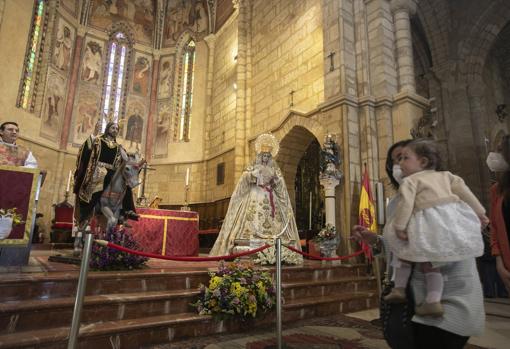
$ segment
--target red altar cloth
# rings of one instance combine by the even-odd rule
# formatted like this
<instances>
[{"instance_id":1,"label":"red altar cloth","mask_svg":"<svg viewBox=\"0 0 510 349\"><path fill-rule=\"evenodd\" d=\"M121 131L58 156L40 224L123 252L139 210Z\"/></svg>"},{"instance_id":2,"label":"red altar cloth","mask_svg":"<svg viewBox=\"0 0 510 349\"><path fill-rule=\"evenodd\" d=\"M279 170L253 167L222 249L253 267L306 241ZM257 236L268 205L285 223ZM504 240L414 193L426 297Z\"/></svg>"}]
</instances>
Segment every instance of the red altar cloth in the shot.
<instances>
[{"instance_id":1,"label":"red altar cloth","mask_svg":"<svg viewBox=\"0 0 510 349\"><path fill-rule=\"evenodd\" d=\"M142 208L137 208L137 213L141 215L138 222L129 220L129 223L132 227L132 235L139 244L142 251L154 253L169 256L198 256L199 247L198 232L198 224L199 218L197 212Z\"/></svg>"}]
</instances>

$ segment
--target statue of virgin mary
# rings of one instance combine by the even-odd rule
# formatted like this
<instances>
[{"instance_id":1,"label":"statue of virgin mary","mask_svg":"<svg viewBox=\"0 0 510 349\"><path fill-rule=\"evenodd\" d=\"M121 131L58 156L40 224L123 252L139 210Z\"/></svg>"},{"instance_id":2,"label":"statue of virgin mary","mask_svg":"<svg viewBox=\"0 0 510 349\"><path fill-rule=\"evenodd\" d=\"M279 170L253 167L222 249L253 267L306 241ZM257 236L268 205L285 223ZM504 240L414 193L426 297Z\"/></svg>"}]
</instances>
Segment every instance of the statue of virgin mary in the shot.
<instances>
[{"instance_id":1,"label":"statue of virgin mary","mask_svg":"<svg viewBox=\"0 0 510 349\"><path fill-rule=\"evenodd\" d=\"M299 237L297 227L287 189L281 171L273 159L279 151L279 143L272 134L261 134L255 142L256 158L253 164L244 171L231 197L227 213L217 239L210 253L211 256L227 255L231 253L236 240L272 242L275 238L280 237L283 244L288 244L300 250Z\"/></svg>"}]
</instances>

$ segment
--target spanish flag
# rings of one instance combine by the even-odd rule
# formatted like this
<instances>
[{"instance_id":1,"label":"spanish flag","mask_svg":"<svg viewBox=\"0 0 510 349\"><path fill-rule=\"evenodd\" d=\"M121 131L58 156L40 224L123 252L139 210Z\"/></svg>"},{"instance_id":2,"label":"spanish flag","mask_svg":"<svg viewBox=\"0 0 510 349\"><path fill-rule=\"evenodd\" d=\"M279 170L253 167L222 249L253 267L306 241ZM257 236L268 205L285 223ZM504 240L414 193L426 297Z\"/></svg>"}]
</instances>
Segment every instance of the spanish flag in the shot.
<instances>
[{"instance_id":1,"label":"spanish flag","mask_svg":"<svg viewBox=\"0 0 510 349\"><path fill-rule=\"evenodd\" d=\"M362 179L362 183L360 199L359 210L359 220L358 224L374 232L378 231L377 230L376 217L376 212L373 197L371 193L369 176L367 169L365 165L365 170Z\"/></svg>"}]
</instances>

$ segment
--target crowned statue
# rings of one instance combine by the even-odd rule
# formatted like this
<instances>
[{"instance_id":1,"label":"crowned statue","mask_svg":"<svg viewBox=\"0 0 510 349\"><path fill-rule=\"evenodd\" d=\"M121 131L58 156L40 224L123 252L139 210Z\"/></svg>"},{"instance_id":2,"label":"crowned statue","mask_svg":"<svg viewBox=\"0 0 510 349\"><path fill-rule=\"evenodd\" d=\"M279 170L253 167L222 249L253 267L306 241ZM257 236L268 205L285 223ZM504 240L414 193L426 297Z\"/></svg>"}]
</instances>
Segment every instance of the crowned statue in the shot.
<instances>
[{"instance_id":1,"label":"crowned statue","mask_svg":"<svg viewBox=\"0 0 510 349\"><path fill-rule=\"evenodd\" d=\"M287 189L281 171L273 158L277 155L279 148L279 143L272 134L262 134L256 139L255 146L257 155L254 163L244 171L231 197L227 213L216 241L210 253L211 256L227 255L234 252L234 247L242 241L265 243L272 243L276 237L280 237L283 244L288 244L300 250L299 237L297 227Z\"/></svg>"}]
</instances>

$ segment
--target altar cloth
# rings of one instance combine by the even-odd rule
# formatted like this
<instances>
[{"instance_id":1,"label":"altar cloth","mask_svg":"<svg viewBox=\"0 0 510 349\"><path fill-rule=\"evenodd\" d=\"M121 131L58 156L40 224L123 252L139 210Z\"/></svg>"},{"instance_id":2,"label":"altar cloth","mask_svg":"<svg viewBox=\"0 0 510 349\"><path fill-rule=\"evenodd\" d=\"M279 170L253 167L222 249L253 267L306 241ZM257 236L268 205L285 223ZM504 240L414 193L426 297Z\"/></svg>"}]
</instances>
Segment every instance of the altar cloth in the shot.
<instances>
[{"instance_id":1,"label":"altar cloth","mask_svg":"<svg viewBox=\"0 0 510 349\"><path fill-rule=\"evenodd\" d=\"M183 211L143 208L137 208L137 212L140 216L139 221L129 221L131 228L133 238L139 243L141 251L159 254L166 256L198 256L199 247L198 228L199 217L197 212L189 211Z\"/></svg>"}]
</instances>

